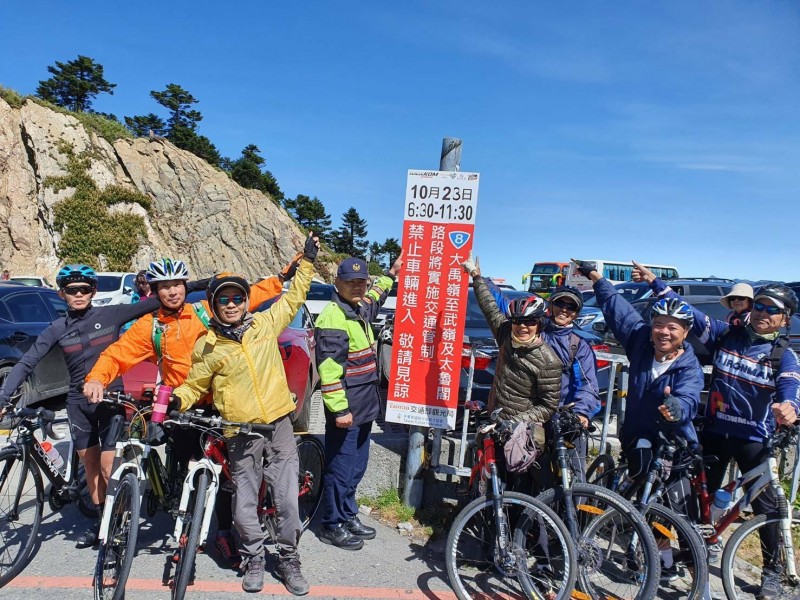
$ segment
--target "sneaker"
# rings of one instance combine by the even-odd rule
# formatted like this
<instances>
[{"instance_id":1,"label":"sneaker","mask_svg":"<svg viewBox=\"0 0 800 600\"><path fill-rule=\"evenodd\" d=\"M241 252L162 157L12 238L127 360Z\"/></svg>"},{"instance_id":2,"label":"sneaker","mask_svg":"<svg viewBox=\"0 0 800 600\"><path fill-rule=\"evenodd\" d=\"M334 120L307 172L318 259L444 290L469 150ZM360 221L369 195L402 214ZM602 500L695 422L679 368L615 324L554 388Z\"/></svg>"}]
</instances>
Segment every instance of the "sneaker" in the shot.
<instances>
[{"instance_id":1,"label":"sneaker","mask_svg":"<svg viewBox=\"0 0 800 600\"><path fill-rule=\"evenodd\" d=\"M765 568L762 572L762 577L761 586L756 596L756 600L770 600L780 595L782 590L781 578L778 572Z\"/></svg>"},{"instance_id":2,"label":"sneaker","mask_svg":"<svg viewBox=\"0 0 800 600\"><path fill-rule=\"evenodd\" d=\"M228 561L238 560L240 556L235 546L233 538L231 535L217 535L215 542L215 548L221 557Z\"/></svg>"},{"instance_id":3,"label":"sneaker","mask_svg":"<svg viewBox=\"0 0 800 600\"><path fill-rule=\"evenodd\" d=\"M376 536L376 529L363 524L359 519L358 516L353 516L347 523L347 528L350 533L364 540L373 540Z\"/></svg>"},{"instance_id":4,"label":"sneaker","mask_svg":"<svg viewBox=\"0 0 800 600\"><path fill-rule=\"evenodd\" d=\"M718 564L723 550L723 542L721 538L714 544L710 544L707 546L708 556L708 562L710 565L714 565Z\"/></svg>"},{"instance_id":5,"label":"sneaker","mask_svg":"<svg viewBox=\"0 0 800 600\"><path fill-rule=\"evenodd\" d=\"M354 535L349 531L344 523L341 523L331 527L323 527L320 532L319 539L324 543L348 550L358 550L362 548L364 544L363 539Z\"/></svg>"},{"instance_id":6,"label":"sneaker","mask_svg":"<svg viewBox=\"0 0 800 600\"><path fill-rule=\"evenodd\" d=\"M98 543L99 541L100 520L98 519L93 526L82 533L76 540L76 548L81 549L91 547Z\"/></svg>"},{"instance_id":7,"label":"sneaker","mask_svg":"<svg viewBox=\"0 0 800 600\"><path fill-rule=\"evenodd\" d=\"M265 559L263 555L249 557L245 570L242 582L242 589L246 592L259 592L263 589L264 583Z\"/></svg>"},{"instance_id":8,"label":"sneaker","mask_svg":"<svg viewBox=\"0 0 800 600\"><path fill-rule=\"evenodd\" d=\"M661 569L660 582L663 584L669 583L676 580L680 577L681 573L677 563L673 563L670 567L666 567L662 562Z\"/></svg>"},{"instance_id":9,"label":"sneaker","mask_svg":"<svg viewBox=\"0 0 800 600\"><path fill-rule=\"evenodd\" d=\"M310 586L302 574L299 558L292 557L290 558L284 558L279 561L277 566L276 573L277 577L283 582L287 590L292 594L296 596L302 596L308 594Z\"/></svg>"}]
</instances>

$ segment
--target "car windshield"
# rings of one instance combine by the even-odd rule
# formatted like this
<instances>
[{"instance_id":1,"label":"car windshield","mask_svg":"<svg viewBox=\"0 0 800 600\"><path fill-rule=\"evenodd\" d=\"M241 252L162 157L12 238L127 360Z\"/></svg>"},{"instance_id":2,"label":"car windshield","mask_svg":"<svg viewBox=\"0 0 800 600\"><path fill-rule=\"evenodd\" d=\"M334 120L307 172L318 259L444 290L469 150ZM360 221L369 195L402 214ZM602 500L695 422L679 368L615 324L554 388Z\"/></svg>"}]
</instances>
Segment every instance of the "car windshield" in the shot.
<instances>
[{"instance_id":1,"label":"car windshield","mask_svg":"<svg viewBox=\"0 0 800 600\"><path fill-rule=\"evenodd\" d=\"M629 302L635 301L650 295L651 289L646 285L639 285L628 283L622 283L615 285L617 292L623 295L624 299ZM597 300L595 296L584 302L584 307L597 307Z\"/></svg>"},{"instance_id":2,"label":"car windshield","mask_svg":"<svg viewBox=\"0 0 800 600\"><path fill-rule=\"evenodd\" d=\"M121 276L103 275L98 276L97 292L109 292L116 291L120 289L120 285L122 278Z\"/></svg>"},{"instance_id":3,"label":"car windshield","mask_svg":"<svg viewBox=\"0 0 800 600\"><path fill-rule=\"evenodd\" d=\"M324 284L312 284L312 285L306 297L307 300L313 300L326 301L331 300L334 289L334 285Z\"/></svg>"},{"instance_id":4,"label":"car windshield","mask_svg":"<svg viewBox=\"0 0 800 600\"><path fill-rule=\"evenodd\" d=\"M43 284L39 278L27 277L11 277L10 280L15 282L20 283L31 286L39 286Z\"/></svg>"},{"instance_id":5,"label":"car windshield","mask_svg":"<svg viewBox=\"0 0 800 600\"><path fill-rule=\"evenodd\" d=\"M560 266L556 264L535 264L531 272L532 275L552 275L560 272L561 270Z\"/></svg>"}]
</instances>

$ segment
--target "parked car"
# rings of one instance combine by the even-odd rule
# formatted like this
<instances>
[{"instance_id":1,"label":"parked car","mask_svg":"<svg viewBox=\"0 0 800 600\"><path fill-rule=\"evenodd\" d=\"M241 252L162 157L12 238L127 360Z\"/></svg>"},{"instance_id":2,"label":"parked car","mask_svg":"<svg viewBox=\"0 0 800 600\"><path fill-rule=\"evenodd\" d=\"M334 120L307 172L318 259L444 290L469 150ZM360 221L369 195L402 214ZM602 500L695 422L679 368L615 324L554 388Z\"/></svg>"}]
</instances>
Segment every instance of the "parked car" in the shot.
<instances>
[{"instance_id":1,"label":"parked car","mask_svg":"<svg viewBox=\"0 0 800 600\"><path fill-rule=\"evenodd\" d=\"M682 279L666 280L673 290L682 295L703 295L721 297L729 292L734 282L729 280L710 278L680 278ZM653 293L648 284L644 282L622 282L614 286L629 303L651 297ZM604 316L598 307L596 298L592 298L586 301L582 310L575 322L584 329L592 329L595 323L604 323Z\"/></svg>"},{"instance_id":2,"label":"parked car","mask_svg":"<svg viewBox=\"0 0 800 600\"><path fill-rule=\"evenodd\" d=\"M388 292L386 300L379 310L379 312L376 318L372 323L373 330L377 333L386 321L389 318L393 318L396 310L398 287L398 283L395 281L392 287Z\"/></svg>"},{"instance_id":3,"label":"parked car","mask_svg":"<svg viewBox=\"0 0 800 600\"><path fill-rule=\"evenodd\" d=\"M318 384L319 378L316 368L315 353L314 323L311 313L302 305L296 316L278 338L279 347L290 391L296 396L297 405L292 418L295 431L307 431L310 423L311 398ZM124 374L123 378L126 392L140 398L144 386L153 386L157 377L157 368L155 364L145 362L137 365ZM205 291L189 293L187 302L197 302L205 298ZM255 312L267 310L278 298L273 298L261 305Z\"/></svg>"},{"instance_id":4,"label":"parked car","mask_svg":"<svg viewBox=\"0 0 800 600\"><path fill-rule=\"evenodd\" d=\"M100 306L116 304L130 304L135 288L135 273L117 272L97 272L98 279L97 292L92 301L93 306Z\"/></svg>"},{"instance_id":5,"label":"parked car","mask_svg":"<svg viewBox=\"0 0 800 600\"><path fill-rule=\"evenodd\" d=\"M305 306L315 320L316 318L330 301L336 288L333 285L324 283L312 282L306 298Z\"/></svg>"},{"instance_id":6,"label":"parked car","mask_svg":"<svg viewBox=\"0 0 800 600\"><path fill-rule=\"evenodd\" d=\"M0 287L0 386L13 367L33 344L41 333L53 320L66 315L67 308L66 304L55 291L47 288L24 286L17 283L1 282ZM61 401L69 389L69 376L60 346L55 346L37 365L28 379L19 389L20 401L27 405L37 404L44 401Z\"/></svg>"},{"instance_id":7,"label":"parked car","mask_svg":"<svg viewBox=\"0 0 800 600\"><path fill-rule=\"evenodd\" d=\"M473 348L475 352L475 365L471 398L475 400L486 401L493 382L497 357L499 349L488 324L478 305L474 292L470 287L468 291L466 316L459 388L459 408L466 398L470 359ZM379 378L383 386L388 385L392 355L393 318L388 318L376 336ZM595 333L576 327L575 333L588 341L597 352L608 352L608 347L603 344L602 337ZM608 387L609 363L605 361L597 361L599 390L602 397ZM529 292L512 290L502 290L503 295L510 299L527 296Z\"/></svg>"},{"instance_id":8,"label":"parked car","mask_svg":"<svg viewBox=\"0 0 800 600\"><path fill-rule=\"evenodd\" d=\"M11 276L8 281L19 283L30 286L50 288L54 288L45 277L35 276Z\"/></svg>"}]
</instances>

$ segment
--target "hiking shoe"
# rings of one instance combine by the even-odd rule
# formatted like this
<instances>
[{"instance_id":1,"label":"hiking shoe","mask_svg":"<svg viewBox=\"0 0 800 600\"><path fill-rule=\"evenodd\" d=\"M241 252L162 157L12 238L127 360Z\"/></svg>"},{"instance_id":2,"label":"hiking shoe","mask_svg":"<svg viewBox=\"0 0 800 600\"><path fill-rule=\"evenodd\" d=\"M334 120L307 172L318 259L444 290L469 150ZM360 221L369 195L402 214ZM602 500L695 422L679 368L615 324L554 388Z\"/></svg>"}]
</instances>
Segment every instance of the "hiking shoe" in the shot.
<instances>
[{"instance_id":1,"label":"hiking shoe","mask_svg":"<svg viewBox=\"0 0 800 600\"><path fill-rule=\"evenodd\" d=\"M80 535L76 541L76 548L82 549L94 546L99 542L100 520L97 520L95 524Z\"/></svg>"},{"instance_id":2,"label":"hiking shoe","mask_svg":"<svg viewBox=\"0 0 800 600\"><path fill-rule=\"evenodd\" d=\"M265 559L263 555L249 557L245 570L242 582L242 589L246 592L259 592L263 589L264 583Z\"/></svg>"},{"instance_id":3,"label":"hiking shoe","mask_svg":"<svg viewBox=\"0 0 800 600\"><path fill-rule=\"evenodd\" d=\"M358 516L353 516L347 523L347 528L350 533L364 540L373 540L376 536L376 529L365 525L359 520Z\"/></svg>"},{"instance_id":4,"label":"hiking shoe","mask_svg":"<svg viewBox=\"0 0 800 600\"><path fill-rule=\"evenodd\" d=\"M276 571L276 575L284 584L287 590L292 594L296 596L306 595L309 591L309 584L302 574L299 558L294 557L282 558L278 563Z\"/></svg>"},{"instance_id":5,"label":"hiking shoe","mask_svg":"<svg viewBox=\"0 0 800 600\"><path fill-rule=\"evenodd\" d=\"M215 547L220 556L226 560L231 561L238 560L240 556L235 546L233 538L231 535L217 535L215 542Z\"/></svg>"},{"instance_id":6,"label":"hiking shoe","mask_svg":"<svg viewBox=\"0 0 800 600\"><path fill-rule=\"evenodd\" d=\"M761 586L756 596L756 600L770 600L780 595L782 590L781 578L779 574L773 570L765 568L762 572L762 577Z\"/></svg>"}]
</instances>

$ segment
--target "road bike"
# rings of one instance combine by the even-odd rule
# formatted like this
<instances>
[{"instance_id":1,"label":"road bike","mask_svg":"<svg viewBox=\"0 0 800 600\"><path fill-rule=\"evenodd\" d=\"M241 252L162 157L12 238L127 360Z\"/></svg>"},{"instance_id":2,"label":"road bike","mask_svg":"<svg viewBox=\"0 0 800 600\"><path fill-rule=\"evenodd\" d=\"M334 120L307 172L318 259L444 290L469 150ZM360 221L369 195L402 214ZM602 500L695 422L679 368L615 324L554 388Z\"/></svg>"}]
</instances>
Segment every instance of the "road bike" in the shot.
<instances>
[{"instance_id":1,"label":"road bike","mask_svg":"<svg viewBox=\"0 0 800 600\"><path fill-rule=\"evenodd\" d=\"M574 482L567 439L575 435L583 435L584 428L569 406L563 406L551 418L554 437L552 445L554 472L560 480L555 487L542 492L537 498L555 510L564 522L577 548L578 573L577 586L572 597L581 600L591 598L634 598L642 600L654 598L659 581L660 571L659 553L653 533L645 520L632 504L614 492L596 485ZM529 523L523 522L516 527L515 536L524 536Z\"/></svg>"},{"instance_id":2,"label":"road bike","mask_svg":"<svg viewBox=\"0 0 800 600\"><path fill-rule=\"evenodd\" d=\"M84 469L78 459L71 435L64 467L58 467L48 455L41 443L48 439L58 440L65 437L54 430L55 425L67 423L67 419L56 419L55 412L42 408L10 407L4 425L9 431L7 445L0 449L0 587L5 585L20 573L35 554L38 534L43 515L44 495L42 473L51 484L47 496L49 506L54 512L75 501L82 513L92 518L98 518L87 489ZM35 434L41 432L41 441Z\"/></svg>"},{"instance_id":3,"label":"road bike","mask_svg":"<svg viewBox=\"0 0 800 600\"><path fill-rule=\"evenodd\" d=\"M469 487L478 496L466 505L455 519L446 543L446 566L451 585L460 600L478 597L521 597L551 600L569 598L576 579L576 562L568 530L555 513L541 502L525 494L505 490L498 471L496 448L501 446L510 434L511 424L498 418L501 411L497 410L479 428L480 442L472 442L476 452L476 460L472 468ZM517 535L517 526L520 521L527 523L525 535Z\"/></svg>"}]
</instances>

